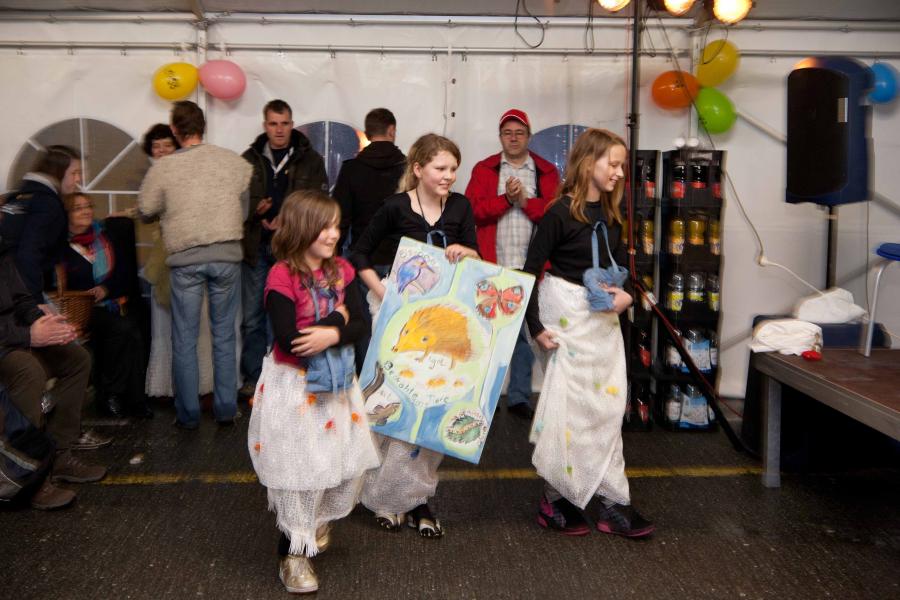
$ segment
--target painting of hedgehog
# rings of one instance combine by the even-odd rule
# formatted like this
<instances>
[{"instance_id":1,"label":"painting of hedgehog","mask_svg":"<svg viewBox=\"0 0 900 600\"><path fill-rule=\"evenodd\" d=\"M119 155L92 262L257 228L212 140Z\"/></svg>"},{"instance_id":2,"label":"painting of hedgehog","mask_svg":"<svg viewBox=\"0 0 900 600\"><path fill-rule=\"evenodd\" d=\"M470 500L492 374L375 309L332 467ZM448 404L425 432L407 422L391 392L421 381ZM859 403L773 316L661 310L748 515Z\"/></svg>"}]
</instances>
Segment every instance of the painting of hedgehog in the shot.
<instances>
[{"instance_id":1,"label":"painting of hedgehog","mask_svg":"<svg viewBox=\"0 0 900 600\"><path fill-rule=\"evenodd\" d=\"M469 336L468 321L466 316L453 307L438 304L425 307L415 311L410 317L399 334L397 342L392 348L393 352L418 351L424 353L418 360L422 360L431 353L439 354L449 357L453 366L458 362L464 362L472 358L472 343Z\"/></svg>"}]
</instances>

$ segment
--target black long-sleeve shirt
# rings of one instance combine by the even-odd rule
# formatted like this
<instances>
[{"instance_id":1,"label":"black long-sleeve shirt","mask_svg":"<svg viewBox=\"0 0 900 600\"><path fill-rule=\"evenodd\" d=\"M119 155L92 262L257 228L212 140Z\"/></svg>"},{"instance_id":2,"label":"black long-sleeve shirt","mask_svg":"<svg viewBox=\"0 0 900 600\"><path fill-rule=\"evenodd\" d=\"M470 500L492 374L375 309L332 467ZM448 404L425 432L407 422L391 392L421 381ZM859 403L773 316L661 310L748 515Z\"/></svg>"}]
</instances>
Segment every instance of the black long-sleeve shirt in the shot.
<instances>
[{"instance_id":1,"label":"black long-sleeve shirt","mask_svg":"<svg viewBox=\"0 0 900 600\"><path fill-rule=\"evenodd\" d=\"M401 237L408 237L424 243L429 231L442 230L447 238L447 245L461 244L478 251L473 210L467 198L461 194L452 193L448 196L441 216L435 224L431 225L419 214L413 211L408 193L404 192L388 197L382 206L376 213L358 241L354 244L350 259L357 271L373 268L372 255L384 241L388 245L390 260L395 256ZM439 237L437 243L443 242Z\"/></svg>"},{"instance_id":2,"label":"black long-sleeve shirt","mask_svg":"<svg viewBox=\"0 0 900 600\"><path fill-rule=\"evenodd\" d=\"M339 334L339 340L338 345L344 345L355 341L369 335L369 325L363 317L363 305L359 287L355 282L351 282L345 290L344 304L349 312L349 320L345 323L343 315L336 310L312 324L312 326L328 326L337 327ZM272 325L275 340L282 352L291 355L292 341L301 335L296 326L296 306L292 300L279 292L271 291L266 296L266 310Z\"/></svg>"},{"instance_id":3,"label":"black long-sleeve shirt","mask_svg":"<svg viewBox=\"0 0 900 600\"><path fill-rule=\"evenodd\" d=\"M599 220L606 220L601 202L585 204L585 213L591 224L583 223L573 218L570 212L571 199L565 197L551 205L538 225L528 249L524 271L539 277L547 260L551 263L549 273L583 287L583 272L593 267L591 238L594 223ZM607 223L609 246L619 266L627 266L621 225L617 223ZM530 297L525 318L533 338L545 329L540 320L537 289ZM598 229L598 244L599 266L604 267L612 266L601 234Z\"/></svg>"}]
</instances>

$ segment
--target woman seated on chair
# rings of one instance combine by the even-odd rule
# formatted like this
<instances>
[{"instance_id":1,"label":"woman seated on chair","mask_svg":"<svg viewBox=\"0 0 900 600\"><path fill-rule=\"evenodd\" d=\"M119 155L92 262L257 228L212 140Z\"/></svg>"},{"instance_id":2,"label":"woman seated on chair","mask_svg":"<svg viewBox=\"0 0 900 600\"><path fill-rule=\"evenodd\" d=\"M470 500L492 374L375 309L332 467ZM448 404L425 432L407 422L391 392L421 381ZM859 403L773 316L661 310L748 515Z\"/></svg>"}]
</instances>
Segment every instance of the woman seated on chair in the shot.
<instances>
[{"instance_id":1,"label":"woman seated on chair","mask_svg":"<svg viewBox=\"0 0 900 600\"><path fill-rule=\"evenodd\" d=\"M136 315L137 307L131 305L136 274L131 272L136 267L124 258L132 255L107 229L106 224L94 219L93 201L86 195L78 192L64 196L63 201L68 216L69 242L62 255L67 290L91 291L95 299L90 322L90 342L94 356L94 374L95 398L100 411L118 417L131 415L148 418L154 416L147 405L144 393L144 348L139 322Z\"/></svg>"}]
</instances>

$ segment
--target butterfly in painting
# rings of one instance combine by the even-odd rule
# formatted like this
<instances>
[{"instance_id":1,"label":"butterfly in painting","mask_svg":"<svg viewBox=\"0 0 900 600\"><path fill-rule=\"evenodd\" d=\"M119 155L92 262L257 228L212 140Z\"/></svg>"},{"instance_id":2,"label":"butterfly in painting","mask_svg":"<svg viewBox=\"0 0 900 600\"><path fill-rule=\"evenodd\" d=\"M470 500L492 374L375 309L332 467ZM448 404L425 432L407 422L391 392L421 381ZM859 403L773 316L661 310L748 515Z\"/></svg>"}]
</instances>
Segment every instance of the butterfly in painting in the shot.
<instances>
[{"instance_id":1,"label":"butterfly in painting","mask_svg":"<svg viewBox=\"0 0 900 600\"><path fill-rule=\"evenodd\" d=\"M525 297L523 285L516 285L503 289L498 289L490 280L480 280L476 285L476 309L480 316L487 319L494 319L497 315L497 307L504 315L513 315L520 307Z\"/></svg>"}]
</instances>

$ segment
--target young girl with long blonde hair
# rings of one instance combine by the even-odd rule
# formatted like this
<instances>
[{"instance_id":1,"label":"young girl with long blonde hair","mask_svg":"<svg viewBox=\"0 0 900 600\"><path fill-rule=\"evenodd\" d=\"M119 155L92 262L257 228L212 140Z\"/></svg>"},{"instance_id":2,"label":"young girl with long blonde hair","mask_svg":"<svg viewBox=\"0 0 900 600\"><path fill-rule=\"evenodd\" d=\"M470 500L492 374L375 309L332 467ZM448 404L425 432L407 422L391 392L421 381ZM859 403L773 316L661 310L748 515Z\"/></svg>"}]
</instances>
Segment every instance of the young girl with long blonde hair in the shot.
<instances>
[{"instance_id":1,"label":"young girl with long blonde hair","mask_svg":"<svg viewBox=\"0 0 900 600\"><path fill-rule=\"evenodd\" d=\"M625 262L620 203L624 190L625 142L618 136L606 130L589 129L578 138L568 158L564 181L557 199L550 204L529 246L524 270L539 277L547 260L551 265L540 284L539 293L532 295L525 316L531 335L547 356L544 379L530 437L535 446L533 461L539 475L545 480L545 491L539 503L538 524L571 535L584 535L591 531L581 511L593 497L598 502L595 524L599 531L631 537L647 536L655 527L632 508L622 449L621 425L625 409L627 384L625 355L619 317L632 303L632 298L623 288L605 284L597 293L610 295L595 304L585 284L585 272L597 267L606 269Z\"/></svg>"},{"instance_id":2,"label":"young girl with long blonde hair","mask_svg":"<svg viewBox=\"0 0 900 600\"><path fill-rule=\"evenodd\" d=\"M361 392L353 375L352 342L367 331L358 286L351 284L355 274L349 262L334 255L339 238L340 209L336 201L319 191L294 192L285 200L280 213L280 227L271 242L277 262L270 271L265 288L265 306L273 327L275 346L265 360L255 392L248 436L249 453L260 481L267 489L269 508L275 512L277 525L281 532L279 576L289 593L314 592L319 586L310 559L328 546L330 523L347 515L358 501L362 473L378 465L377 453L365 415ZM327 391L314 391L316 365L327 364L330 377ZM340 349L340 353L327 355L323 354L330 349ZM349 348L349 363L341 360Z\"/></svg>"},{"instance_id":3,"label":"young girl with long blonde hair","mask_svg":"<svg viewBox=\"0 0 900 600\"><path fill-rule=\"evenodd\" d=\"M401 179L398 193L386 199L355 246L351 258L362 280L370 288L370 307L376 311L384 295L386 287L373 268L371 257L382 242L386 240L394 255L403 236L445 248L445 256L453 263L465 257L478 257L474 217L471 205L465 196L451 191L461 159L458 147L450 139L434 134L426 134L418 139L408 151L406 172ZM399 530L404 520L423 537L439 537L444 533L440 523L427 503L435 493L438 481L437 469L444 455L392 438L376 435L382 452L382 467L366 475L361 502L375 513L378 524L389 530Z\"/></svg>"}]
</instances>

